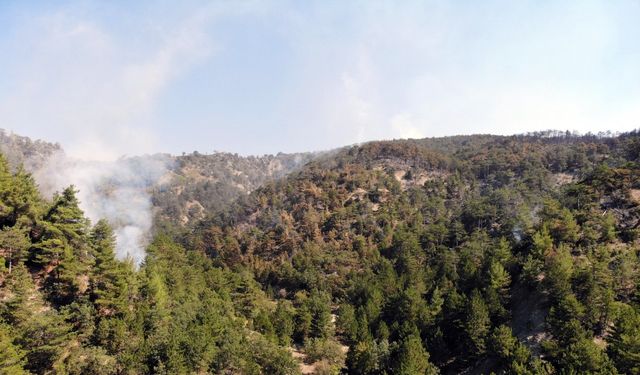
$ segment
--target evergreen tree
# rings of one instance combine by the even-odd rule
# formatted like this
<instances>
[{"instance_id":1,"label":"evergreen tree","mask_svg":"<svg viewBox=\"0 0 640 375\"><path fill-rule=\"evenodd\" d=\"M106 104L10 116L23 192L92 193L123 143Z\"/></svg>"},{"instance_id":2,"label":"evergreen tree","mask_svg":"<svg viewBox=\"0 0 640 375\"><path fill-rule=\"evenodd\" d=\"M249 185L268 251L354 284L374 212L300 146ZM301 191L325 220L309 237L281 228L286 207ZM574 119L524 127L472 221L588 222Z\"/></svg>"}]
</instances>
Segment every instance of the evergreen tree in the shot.
<instances>
[{"instance_id":1,"label":"evergreen tree","mask_svg":"<svg viewBox=\"0 0 640 375\"><path fill-rule=\"evenodd\" d=\"M94 268L92 274L92 292L93 298L99 312L104 315L111 315L119 311L123 311L127 301L127 286L124 274L123 265L115 259L115 235L106 220L99 220L93 228L90 234L90 239L94 256Z\"/></svg>"},{"instance_id":2,"label":"evergreen tree","mask_svg":"<svg viewBox=\"0 0 640 375\"><path fill-rule=\"evenodd\" d=\"M36 185L33 177L20 166L15 174L11 174L8 164L4 156L0 155L0 227L5 226L13 226L17 224L19 220L24 224L32 224L35 220L38 213L40 203L40 199Z\"/></svg>"},{"instance_id":3,"label":"evergreen tree","mask_svg":"<svg viewBox=\"0 0 640 375\"><path fill-rule=\"evenodd\" d=\"M36 183L32 176L28 173L20 166L14 176L12 182L12 187L6 201L11 210L8 219L10 225L14 225L20 223L29 225L34 223L39 214L41 202Z\"/></svg>"},{"instance_id":4,"label":"evergreen tree","mask_svg":"<svg viewBox=\"0 0 640 375\"><path fill-rule=\"evenodd\" d=\"M12 191L13 187L13 176L11 172L7 161L4 155L0 153L0 216L2 225L8 225L9 218L12 213L12 209L9 204L10 200L9 197Z\"/></svg>"},{"instance_id":5,"label":"evergreen tree","mask_svg":"<svg viewBox=\"0 0 640 375\"><path fill-rule=\"evenodd\" d=\"M621 373L632 374L640 374L640 314L631 308L627 308L621 313L619 318L615 321L607 349L608 354L613 360L617 368Z\"/></svg>"},{"instance_id":6,"label":"evergreen tree","mask_svg":"<svg viewBox=\"0 0 640 375\"><path fill-rule=\"evenodd\" d=\"M29 320L36 310L37 299L31 297L35 290L35 286L31 277L24 263L19 263L14 268L12 273L8 275L3 284L3 290L7 292L11 297L0 301L1 313L5 321L14 327L18 326Z\"/></svg>"},{"instance_id":7,"label":"evergreen tree","mask_svg":"<svg viewBox=\"0 0 640 375\"><path fill-rule=\"evenodd\" d=\"M295 311L288 300L279 300L275 310L271 319L273 322L274 328L279 341L280 345L286 346L290 345L295 328L294 325L294 317Z\"/></svg>"},{"instance_id":8,"label":"evergreen tree","mask_svg":"<svg viewBox=\"0 0 640 375\"><path fill-rule=\"evenodd\" d=\"M388 362L390 358L390 350L388 342L384 341L379 343L371 339L364 339L351 347L347 355L346 365L348 369L357 374L383 374L387 373L388 366Z\"/></svg>"},{"instance_id":9,"label":"evergreen tree","mask_svg":"<svg viewBox=\"0 0 640 375\"><path fill-rule=\"evenodd\" d=\"M46 280L51 300L58 304L68 304L75 298L75 294L79 292L78 275L85 270L89 259L89 253L87 243L87 233L88 221L83 215L76 197L77 190L71 186L64 190L62 194L55 197L52 205L44 216L40 223L41 231L38 241L34 246L35 250L35 262L44 267L46 273L52 273Z\"/></svg>"},{"instance_id":10,"label":"evergreen tree","mask_svg":"<svg viewBox=\"0 0 640 375\"><path fill-rule=\"evenodd\" d=\"M76 248L76 250L85 250L83 245L86 243L86 237L88 226L88 222L79 206L79 202L76 195L78 191L71 185L63 190L63 192L55 197L53 203L42 219L54 228L46 228L53 231L48 234L59 238L63 240L69 245Z\"/></svg>"},{"instance_id":11,"label":"evergreen tree","mask_svg":"<svg viewBox=\"0 0 640 375\"><path fill-rule=\"evenodd\" d=\"M7 375L25 375L29 373L23 367L26 362L24 351L13 343L13 335L10 329L7 325L0 323L0 374Z\"/></svg>"},{"instance_id":12,"label":"evergreen tree","mask_svg":"<svg viewBox=\"0 0 640 375\"><path fill-rule=\"evenodd\" d=\"M429 353L424 348L419 337L415 335L411 335L403 340L398 355L398 363L394 373L405 375L416 375L421 374L430 375L438 373L437 369L429 362Z\"/></svg>"},{"instance_id":13,"label":"evergreen tree","mask_svg":"<svg viewBox=\"0 0 640 375\"><path fill-rule=\"evenodd\" d=\"M490 321L488 309L482 296L476 289L472 293L468 304L466 317L465 330L467 335L469 350L472 355L479 356L485 353L486 347L486 339L487 339L490 327Z\"/></svg>"},{"instance_id":14,"label":"evergreen tree","mask_svg":"<svg viewBox=\"0 0 640 375\"><path fill-rule=\"evenodd\" d=\"M20 262L6 281L7 289L11 292L12 298L0 304L1 309L4 320L11 326L11 331L15 334L14 343L24 349L26 356L25 369L38 373L42 373L52 370L56 360L58 360L63 348L68 342L70 328L59 313L55 310L51 309L41 300L29 273L24 265Z\"/></svg>"},{"instance_id":15,"label":"evergreen tree","mask_svg":"<svg viewBox=\"0 0 640 375\"><path fill-rule=\"evenodd\" d=\"M31 244L26 230L16 225L12 227L6 227L0 230L0 248L4 256L5 261L8 262L8 272L11 273L14 264L25 260L26 256L26 251Z\"/></svg>"},{"instance_id":16,"label":"evergreen tree","mask_svg":"<svg viewBox=\"0 0 640 375\"><path fill-rule=\"evenodd\" d=\"M517 338L513 336L511 329L505 324L494 329L489 341L490 341L492 352L496 357L498 357L504 366L516 374L535 374L536 372L529 371L530 365L531 353L528 348L519 342Z\"/></svg>"},{"instance_id":17,"label":"evergreen tree","mask_svg":"<svg viewBox=\"0 0 640 375\"><path fill-rule=\"evenodd\" d=\"M566 295L571 293L571 279L573 271L573 262L567 246L562 244L553 252L549 254L546 260L544 284L552 297L556 300L560 300Z\"/></svg>"},{"instance_id":18,"label":"evergreen tree","mask_svg":"<svg viewBox=\"0 0 640 375\"><path fill-rule=\"evenodd\" d=\"M511 281L510 276L501 263L494 261L489 265L488 279L488 285L486 289L486 294L487 304L492 316L498 317L501 319L506 319L508 315L506 307L509 301L509 288Z\"/></svg>"},{"instance_id":19,"label":"evergreen tree","mask_svg":"<svg viewBox=\"0 0 640 375\"><path fill-rule=\"evenodd\" d=\"M69 325L65 322L63 317L54 311L47 311L35 314L20 327L21 334L17 340L18 344L27 350L27 360L25 368L36 373L42 373L51 372L63 353L65 348L69 343L71 333Z\"/></svg>"}]
</instances>

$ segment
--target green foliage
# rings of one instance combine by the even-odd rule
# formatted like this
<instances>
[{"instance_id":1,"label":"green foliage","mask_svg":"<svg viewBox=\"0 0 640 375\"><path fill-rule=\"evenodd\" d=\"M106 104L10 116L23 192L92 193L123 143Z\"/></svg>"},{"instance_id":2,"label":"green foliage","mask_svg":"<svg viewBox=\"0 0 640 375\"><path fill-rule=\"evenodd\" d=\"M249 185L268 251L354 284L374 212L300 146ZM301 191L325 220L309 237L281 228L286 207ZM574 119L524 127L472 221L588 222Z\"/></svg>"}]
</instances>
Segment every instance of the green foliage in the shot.
<instances>
[{"instance_id":1,"label":"green foliage","mask_svg":"<svg viewBox=\"0 0 640 375\"><path fill-rule=\"evenodd\" d=\"M488 283L486 294L486 298L489 309L493 316L499 317L505 319L508 314L506 309L510 296L509 288L511 283L511 277L502 264L494 260L489 267Z\"/></svg>"},{"instance_id":2,"label":"green foliage","mask_svg":"<svg viewBox=\"0 0 640 375\"><path fill-rule=\"evenodd\" d=\"M119 312L125 312L128 301L128 289L132 286L127 284L127 264L119 262L115 259L115 238L113 231L105 220L99 220L93 228L90 234L90 241L94 256L94 264L91 279L92 297L100 315L113 315Z\"/></svg>"},{"instance_id":3,"label":"green foliage","mask_svg":"<svg viewBox=\"0 0 640 375\"><path fill-rule=\"evenodd\" d=\"M358 335L358 322L356 318L355 310L352 305L348 304L342 304L338 312L337 325L343 336L349 343L355 343L357 339Z\"/></svg>"},{"instance_id":4,"label":"green foliage","mask_svg":"<svg viewBox=\"0 0 640 375\"><path fill-rule=\"evenodd\" d=\"M574 265L568 248L564 245L560 245L555 251L548 254L546 259L546 263L544 267L545 274L544 283L546 288L555 300L559 300L571 292L571 279Z\"/></svg>"},{"instance_id":5,"label":"green foliage","mask_svg":"<svg viewBox=\"0 0 640 375\"><path fill-rule=\"evenodd\" d=\"M327 293L314 290L308 295L299 293L295 302L297 309L296 325L295 336L298 342L302 342L308 338L326 338L331 335L330 324L331 316L330 297Z\"/></svg>"},{"instance_id":6,"label":"green foliage","mask_svg":"<svg viewBox=\"0 0 640 375\"><path fill-rule=\"evenodd\" d=\"M491 353L499 359L503 366L511 372L517 374L535 373L530 370L537 365L531 362L531 353L527 347L520 342L513 336L512 331L508 326L502 325L494 329L489 339L490 343Z\"/></svg>"},{"instance_id":7,"label":"green foliage","mask_svg":"<svg viewBox=\"0 0 640 375\"><path fill-rule=\"evenodd\" d=\"M271 320L273 323L274 329L279 341L280 345L287 346L291 344L292 338L295 331L294 319L295 315L295 310L290 302L285 300L279 300L276 308L272 316Z\"/></svg>"},{"instance_id":8,"label":"green foliage","mask_svg":"<svg viewBox=\"0 0 640 375\"><path fill-rule=\"evenodd\" d=\"M40 201L30 201L9 213L17 213L0 228L0 250L9 267L0 275L0 322L0 340L2 373L56 373L79 374L227 372L289 374L298 374L298 365L288 351L276 344L281 338L283 346L288 344L293 332L293 318L298 311L285 300L274 314L275 327L271 322L272 311L267 297L250 274L230 271L216 266L204 254L187 251L167 236L159 236L148 249L149 255L141 269L135 270L129 261L120 261L115 258L115 237L110 227L103 219L90 228L80 209L75 190L70 187L55 197L49 206L34 217L26 207L36 207ZM319 337L330 334L329 302L326 293L311 293L304 305L312 317L309 333ZM245 322L251 319L262 335L249 330ZM13 204L8 195L4 195L3 205ZM10 174L5 174L6 180L14 177Z\"/></svg>"},{"instance_id":9,"label":"green foliage","mask_svg":"<svg viewBox=\"0 0 640 375\"><path fill-rule=\"evenodd\" d=\"M8 273L11 273L14 264L18 263L26 259L26 252L30 246L31 243L28 237L27 229L17 225L12 227L6 227L0 230L0 248L3 250L4 258L8 264Z\"/></svg>"},{"instance_id":10,"label":"green foliage","mask_svg":"<svg viewBox=\"0 0 640 375\"><path fill-rule=\"evenodd\" d=\"M468 340L469 351L471 355L479 356L485 353L486 347L486 342L491 324L489 316L489 312L485 302L480 293L476 290L474 290L469 301L466 314L465 330Z\"/></svg>"},{"instance_id":11,"label":"green foliage","mask_svg":"<svg viewBox=\"0 0 640 375\"><path fill-rule=\"evenodd\" d=\"M420 338L414 335L412 335L404 339L400 347L397 362L398 360L394 373L398 374L407 375L421 374L430 375L438 373L437 369L429 362L429 354L424 350Z\"/></svg>"},{"instance_id":12,"label":"green foliage","mask_svg":"<svg viewBox=\"0 0 640 375\"><path fill-rule=\"evenodd\" d=\"M16 375L29 374L24 368L26 361L24 351L19 347L13 343L13 338L14 336L11 332L10 327L4 324L0 324L0 373L8 375Z\"/></svg>"},{"instance_id":13,"label":"green foliage","mask_svg":"<svg viewBox=\"0 0 640 375\"><path fill-rule=\"evenodd\" d=\"M328 365L325 371L329 371L331 373L339 373L344 366L346 357L339 342L333 339L317 338L307 339L304 346L304 350L307 356L307 361L311 363L321 361Z\"/></svg>"},{"instance_id":14,"label":"green foliage","mask_svg":"<svg viewBox=\"0 0 640 375\"><path fill-rule=\"evenodd\" d=\"M32 177L0 160L0 279L0 347L12 372L95 374L192 373L298 374L300 365L288 348L300 348L319 373L405 374L490 372L520 374L637 373L639 264L637 239L639 174L636 153L637 133L609 139L550 132L510 137L480 136L369 143L345 148L307 162L285 155L252 159L227 155L185 155L173 169L177 177L166 190L155 191L153 201L162 214L144 263L137 270L129 261L116 259L113 232L104 220L91 227L80 209L76 192L71 186L48 202L40 198ZM296 172L283 179L264 182L297 168ZM246 196L239 185L254 191ZM188 224L165 224L162 219ZM349 346L346 359L341 345Z\"/></svg>"},{"instance_id":15,"label":"green foliage","mask_svg":"<svg viewBox=\"0 0 640 375\"><path fill-rule=\"evenodd\" d=\"M614 323L607 351L609 355L615 363L616 367L621 373L636 374L640 374L640 313L633 309L627 308L621 313L619 318Z\"/></svg>"},{"instance_id":16,"label":"green foliage","mask_svg":"<svg viewBox=\"0 0 640 375\"><path fill-rule=\"evenodd\" d=\"M55 372L77 375L83 374L110 375L118 373L118 365L115 358L107 354L103 348L97 347L82 347L72 349L68 356L64 360L63 362L56 365Z\"/></svg>"},{"instance_id":17,"label":"green foliage","mask_svg":"<svg viewBox=\"0 0 640 375\"><path fill-rule=\"evenodd\" d=\"M47 311L45 312L36 314L20 325L20 335L16 341L21 347L27 349L27 363L25 368L33 372L40 373L55 368L56 363L62 354L71 337L71 327L65 322L63 317L54 311Z\"/></svg>"},{"instance_id":18,"label":"green foliage","mask_svg":"<svg viewBox=\"0 0 640 375\"><path fill-rule=\"evenodd\" d=\"M349 352L348 352L346 364L348 369L357 374L384 374L388 367L391 356L390 347L388 342L383 340L379 342L368 339L359 342L350 348Z\"/></svg>"}]
</instances>

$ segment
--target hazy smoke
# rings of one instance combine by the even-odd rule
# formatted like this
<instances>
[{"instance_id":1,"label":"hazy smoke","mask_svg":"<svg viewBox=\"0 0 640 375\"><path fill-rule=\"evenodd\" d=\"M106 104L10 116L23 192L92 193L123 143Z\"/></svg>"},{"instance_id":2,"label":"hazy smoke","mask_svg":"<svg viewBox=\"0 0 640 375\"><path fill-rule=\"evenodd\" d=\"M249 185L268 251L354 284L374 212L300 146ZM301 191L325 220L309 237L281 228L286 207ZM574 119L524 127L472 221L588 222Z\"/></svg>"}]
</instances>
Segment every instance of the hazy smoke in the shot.
<instances>
[{"instance_id":1,"label":"hazy smoke","mask_svg":"<svg viewBox=\"0 0 640 375\"><path fill-rule=\"evenodd\" d=\"M44 166L34 173L43 194L49 196L72 184L79 190L78 197L83 210L93 223L102 218L107 219L114 229L117 237L117 256L121 259L130 256L138 266L145 259L145 247L148 243L153 220L152 204L149 190L167 171L172 158L162 155L122 158L115 161L88 161L71 158L60 152L50 158Z\"/></svg>"}]
</instances>

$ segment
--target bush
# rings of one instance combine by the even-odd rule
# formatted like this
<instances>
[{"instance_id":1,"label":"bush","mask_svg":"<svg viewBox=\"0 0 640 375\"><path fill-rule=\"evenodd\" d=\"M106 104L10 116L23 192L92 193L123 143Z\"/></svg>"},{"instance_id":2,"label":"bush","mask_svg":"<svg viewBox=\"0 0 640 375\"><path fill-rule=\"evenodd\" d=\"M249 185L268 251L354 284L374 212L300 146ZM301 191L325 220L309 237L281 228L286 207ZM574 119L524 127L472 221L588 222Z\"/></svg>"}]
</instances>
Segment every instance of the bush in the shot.
<instances>
[{"instance_id":1,"label":"bush","mask_svg":"<svg viewBox=\"0 0 640 375\"><path fill-rule=\"evenodd\" d=\"M304 349L307 356L307 362L310 363L321 361L325 361L333 366L338 366L339 369L344 363L345 359L345 355L340 344L333 339L313 338L305 341Z\"/></svg>"}]
</instances>

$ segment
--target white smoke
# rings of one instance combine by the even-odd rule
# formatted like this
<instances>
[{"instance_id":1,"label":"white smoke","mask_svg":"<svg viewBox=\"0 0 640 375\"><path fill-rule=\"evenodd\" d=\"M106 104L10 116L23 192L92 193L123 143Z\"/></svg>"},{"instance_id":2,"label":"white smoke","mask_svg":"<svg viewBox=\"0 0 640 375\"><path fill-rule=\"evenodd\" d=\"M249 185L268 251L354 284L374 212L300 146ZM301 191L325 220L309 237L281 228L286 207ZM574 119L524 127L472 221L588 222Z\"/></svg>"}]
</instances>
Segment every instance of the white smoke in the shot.
<instances>
[{"instance_id":1,"label":"white smoke","mask_svg":"<svg viewBox=\"0 0 640 375\"><path fill-rule=\"evenodd\" d=\"M137 266L145 259L145 248L148 243L153 220L153 215L150 188L155 185L167 171L172 159L168 156L162 155L122 158L115 161L89 161L71 158L60 152L50 158L45 165L34 174L43 194L48 197L72 184L79 190L78 196L81 207L87 217L94 223L101 219L107 219L114 229L117 240L116 254L120 260L130 256Z\"/></svg>"}]
</instances>

